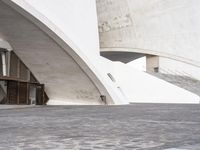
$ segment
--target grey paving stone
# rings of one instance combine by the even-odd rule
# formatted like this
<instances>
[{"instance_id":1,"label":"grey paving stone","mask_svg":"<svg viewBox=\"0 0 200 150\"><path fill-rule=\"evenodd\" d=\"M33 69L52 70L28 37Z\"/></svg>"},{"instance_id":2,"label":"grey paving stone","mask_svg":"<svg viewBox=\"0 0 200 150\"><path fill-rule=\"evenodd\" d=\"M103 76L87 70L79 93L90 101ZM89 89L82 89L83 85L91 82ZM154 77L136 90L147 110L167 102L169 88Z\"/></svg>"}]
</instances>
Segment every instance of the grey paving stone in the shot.
<instances>
[{"instance_id":1,"label":"grey paving stone","mask_svg":"<svg viewBox=\"0 0 200 150\"><path fill-rule=\"evenodd\" d=\"M0 150L22 150L36 150L40 149L61 150L71 149L78 150L91 150L95 149L104 150L110 149L117 150L125 149L129 150L142 150L146 149L151 150L182 149L193 150L200 150L200 105L190 105L156 104L133 104L135 105L123 106L48 106L5 109L0 109Z\"/></svg>"}]
</instances>

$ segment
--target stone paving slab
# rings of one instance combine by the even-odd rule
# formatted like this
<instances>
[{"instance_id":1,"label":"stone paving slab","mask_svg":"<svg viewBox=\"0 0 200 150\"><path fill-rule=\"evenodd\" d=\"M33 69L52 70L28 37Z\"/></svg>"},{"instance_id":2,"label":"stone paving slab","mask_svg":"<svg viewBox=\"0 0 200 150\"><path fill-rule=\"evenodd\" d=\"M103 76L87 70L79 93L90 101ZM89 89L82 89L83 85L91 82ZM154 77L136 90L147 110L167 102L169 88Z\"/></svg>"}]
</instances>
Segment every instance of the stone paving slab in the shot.
<instances>
[{"instance_id":1,"label":"stone paving slab","mask_svg":"<svg viewBox=\"0 0 200 150\"><path fill-rule=\"evenodd\" d=\"M200 105L189 105L155 104L133 104L135 105L121 106L48 106L34 107L19 109L0 109L0 150L46 150L64 150L68 149L81 150L91 150L95 149L100 150L179 150L200 150Z\"/></svg>"},{"instance_id":2,"label":"stone paving slab","mask_svg":"<svg viewBox=\"0 0 200 150\"><path fill-rule=\"evenodd\" d=\"M3 109L15 109L26 108L35 107L37 106L31 105L0 105L0 110Z\"/></svg>"}]
</instances>

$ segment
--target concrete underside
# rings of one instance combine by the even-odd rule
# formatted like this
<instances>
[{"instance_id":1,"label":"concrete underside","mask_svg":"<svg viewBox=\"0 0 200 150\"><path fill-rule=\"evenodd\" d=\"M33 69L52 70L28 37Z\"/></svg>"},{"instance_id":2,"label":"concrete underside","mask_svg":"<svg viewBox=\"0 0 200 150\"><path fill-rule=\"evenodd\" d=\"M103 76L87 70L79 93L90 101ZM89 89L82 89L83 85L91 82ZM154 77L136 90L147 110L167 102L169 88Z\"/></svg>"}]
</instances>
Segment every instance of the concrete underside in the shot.
<instances>
[{"instance_id":1,"label":"concrete underside","mask_svg":"<svg viewBox=\"0 0 200 150\"><path fill-rule=\"evenodd\" d=\"M46 92L50 99L49 104L102 104L99 97L100 95L99 91L90 79L74 60L71 56L70 56L48 36L32 23L24 17L0 1L0 38L8 41L12 46L14 50L20 58L28 67L33 73L40 82L45 84L46 88Z\"/></svg>"},{"instance_id":2,"label":"concrete underside","mask_svg":"<svg viewBox=\"0 0 200 150\"><path fill-rule=\"evenodd\" d=\"M123 106L54 106L26 108L16 108L2 109L0 108L0 150L11 149L42 149L61 150L72 149L77 150L82 149L95 149L134 150L164 150L168 149L173 150L200 150L200 112L199 105L173 105L167 104L163 105L159 104L133 104L135 105Z\"/></svg>"},{"instance_id":3,"label":"concrete underside","mask_svg":"<svg viewBox=\"0 0 200 150\"><path fill-rule=\"evenodd\" d=\"M141 57L143 57L146 55L141 53L127 52L123 52L111 51L107 51L103 52L102 50L101 55L102 56L109 59L113 61L120 61L124 63L128 63L128 62L132 61Z\"/></svg>"}]
</instances>

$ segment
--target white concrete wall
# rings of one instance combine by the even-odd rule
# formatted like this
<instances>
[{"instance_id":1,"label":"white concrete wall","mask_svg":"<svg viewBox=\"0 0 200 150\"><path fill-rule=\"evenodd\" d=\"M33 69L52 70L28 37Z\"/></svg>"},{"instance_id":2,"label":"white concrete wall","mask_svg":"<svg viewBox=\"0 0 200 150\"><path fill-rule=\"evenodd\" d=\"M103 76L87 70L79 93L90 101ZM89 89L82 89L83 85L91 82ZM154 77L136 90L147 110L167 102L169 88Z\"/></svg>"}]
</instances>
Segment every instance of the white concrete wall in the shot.
<instances>
[{"instance_id":1,"label":"white concrete wall","mask_svg":"<svg viewBox=\"0 0 200 150\"><path fill-rule=\"evenodd\" d=\"M200 21L199 17L200 15L200 0L97 0L98 12L99 19L100 39L101 43L102 51L127 51L140 52L144 53L151 54L168 57L187 62L195 65L200 66L200 50L199 52L200 44Z\"/></svg>"}]
</instances>

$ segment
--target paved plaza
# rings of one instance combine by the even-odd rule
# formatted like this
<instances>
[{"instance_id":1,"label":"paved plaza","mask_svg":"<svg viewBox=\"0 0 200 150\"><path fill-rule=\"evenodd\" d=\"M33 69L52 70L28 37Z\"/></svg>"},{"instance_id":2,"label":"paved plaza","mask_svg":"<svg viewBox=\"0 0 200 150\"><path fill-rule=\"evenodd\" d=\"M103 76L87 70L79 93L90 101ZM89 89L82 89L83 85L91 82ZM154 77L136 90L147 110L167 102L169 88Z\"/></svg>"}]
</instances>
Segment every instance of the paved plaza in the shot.
<instances>
[{"instance_id":1,"label":"paved plaza","mask_svg":"<svg viewBox=\"0 0 200 150\"><path fill-rule=\"evenodd\" d=\"M82 150L90 150L94 149L101 150L158 150L200 150L200 105L182 105L160 104L135 104L127 106L53 106L19 107L15 106L11 107L1 107L0 112L0 150L43 150L47 149L54 150L63 150L67 149Z\"/></svg>"}]
</instances>

